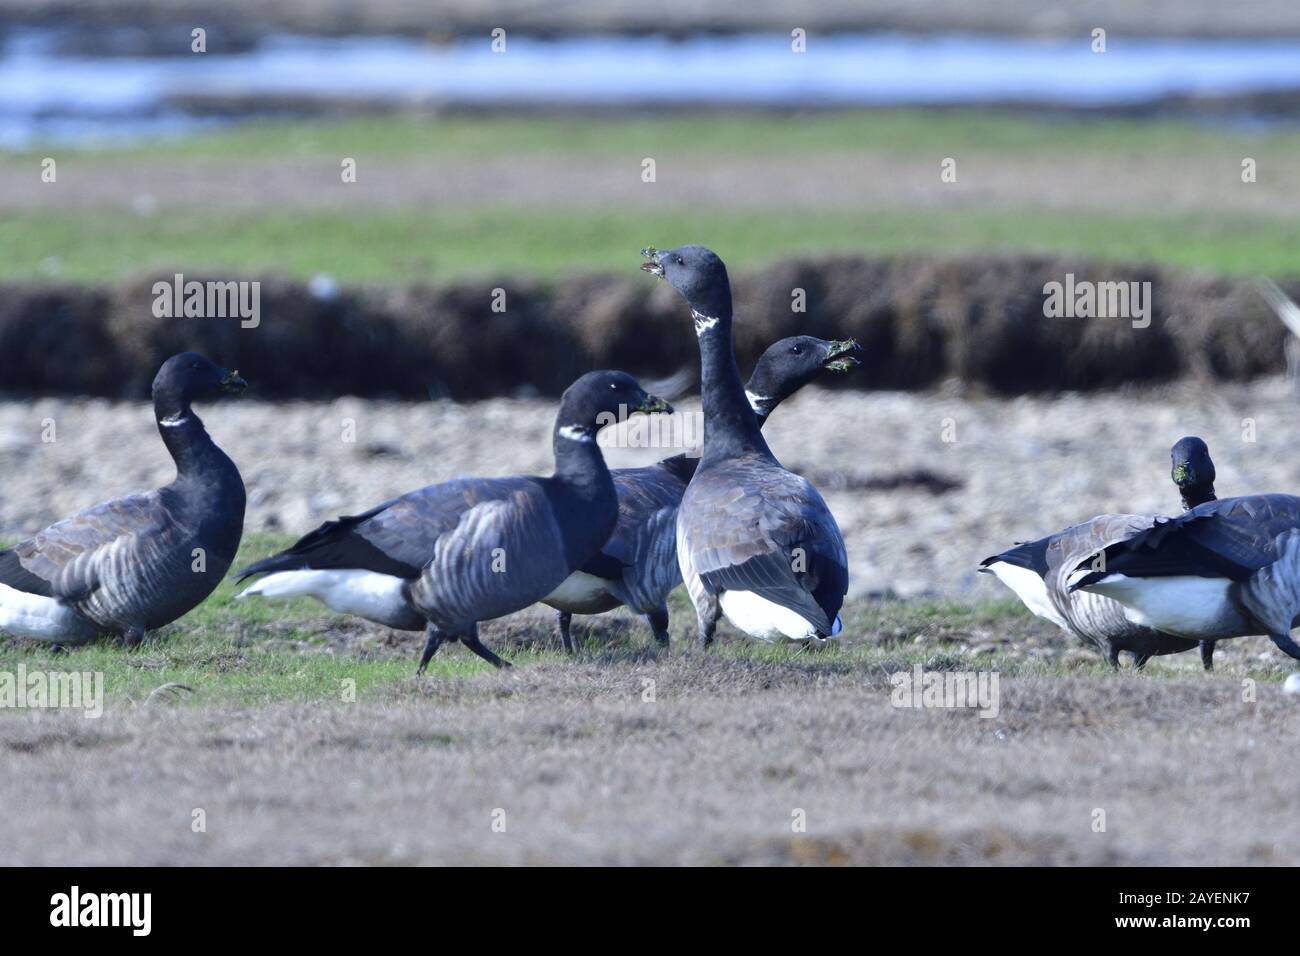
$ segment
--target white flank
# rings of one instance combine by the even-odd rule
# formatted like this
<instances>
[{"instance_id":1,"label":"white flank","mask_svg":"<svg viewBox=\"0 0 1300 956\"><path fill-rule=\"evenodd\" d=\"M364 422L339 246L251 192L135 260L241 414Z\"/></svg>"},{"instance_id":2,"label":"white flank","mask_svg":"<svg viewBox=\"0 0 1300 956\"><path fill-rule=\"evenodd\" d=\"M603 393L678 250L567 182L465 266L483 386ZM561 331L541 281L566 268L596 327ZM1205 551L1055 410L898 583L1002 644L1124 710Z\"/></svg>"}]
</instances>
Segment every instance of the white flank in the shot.
<instances>
[{"instance_id":1,"label":"white flank","mask_svg":"<svg viewBox=\"0 0 1300 956\"><path fill-rule=\"evenodd\" d=\"M1237 615L1227 597L1232 581L1225 578L1187 576L1133 578L1120 574L1110 574L1084 589L1112 598L1124 606L1126 618L1136 624L1155 628L1175 635L1192 639L1221 636L1221 622Z\"/></svg>"},{"instance_id":2,"label":"white flank","mask_svg":"<svg viewBox=\"0 0 1300 956\"><path fill-rule=\"evenodd\" d=\"M797 642L814 641L824 643L825 639L819 638L813 625L796 612L776 604L750 591L723 591L718 599L724 614L731 623L750 636L760 640L771 642L792 641ZM833 628L833 633L838 633L838 628Z\"/></svg>"},{"instance_id":3,"label":"white flank","mask_svg":"<svg viewBox=\"0 0 1300 956\"><path fill-rule=\"evenodd\" d=\"M1013 591L1022 602L1032 613L1061 627L1068 629L1068 625L1055 608L1050 600L1044 580L1032 570L1000 561L986 566L1000 581Z\"/></svg>"},{"instance_id":4,"label":"white flank","mask_svg":"<svg viewBox=\"0 0 1300 956\"><path fill-rule=\"evenodd\" d=\"M256 595L268 598L313 597L337 612L354 615L382 623L407 617L411 614L402 590L404 579L371 571L355 570L303 570L278 572L267 575L237 595L237 600Z\"/></svg>"},{"instance_id":5,"label":"white flank","mask_svg":"<svg viewBox=\"0 0 1300 956\"><path fill-rule=\"evenodd\" d=\"M561 607L583 607L598 603L609 595L606 582L600 578L582 571L574 571L558 587L544 598L542 602Z\"/></svg>"},{"instance_id":6,"label":"white flank","mask_svg":"<svg viewBox=\"0 0 1300 956\"><path fill-rule=\"evenodd\" d=\"M72 609L53 598L27 593L0 583L0 630L19 637L50 642L82 643L95 635L95 628Z\"/></svg>"}]
</instances>

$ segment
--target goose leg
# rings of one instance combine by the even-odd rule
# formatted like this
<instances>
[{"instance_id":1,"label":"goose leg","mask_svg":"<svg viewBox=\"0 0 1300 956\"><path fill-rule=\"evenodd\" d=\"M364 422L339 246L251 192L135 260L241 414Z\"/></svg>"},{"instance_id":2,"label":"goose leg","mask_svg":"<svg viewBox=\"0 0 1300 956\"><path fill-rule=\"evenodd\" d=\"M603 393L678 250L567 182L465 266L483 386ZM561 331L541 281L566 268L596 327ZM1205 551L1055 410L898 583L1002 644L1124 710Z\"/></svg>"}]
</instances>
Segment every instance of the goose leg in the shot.
<instances>
[{"instance_id":1,"label":"goose leg","mask_svg":"<svg viewBox=\"0 0 1300 956\"><path fill-rule=\"evenodd\" d=\"M1300 659L1300 646L1291 637L1289 633L1279 633L1275 634L1269 634L1270 638L1278 648L1291 657L1296 659Z\"/></svg>"},{"instance_id":2,"label":"goose leg","mask_svg":"<svg viewBox=\"0 0 1300 956\"><path fill-rule=\"evenodd\" d=\"M721 615L720 604L716 596L706 594L697 608L697 615L699 626L698 638L701 648L707 648L712 643L718 620Z\"/></svg>"},{"instance_id":3,"label":"goose leg","mask_svg":"<svg viewBox=\"0 0 1300 956\"><path fill-rule=\"evenodd\" d=\"M1113 670L1117 671L1120 669L1119 650L1113 646L1107 647L1106 656L1107 661Z\"/></svg>"},{"instance_id":4,"label":"goose leg","mask_svg":"<svg viewBox=\"0 0 1300 956\"><path fill-rule=\"evenodd\" d=\"M577 647L571 635L571 624L572 614L561 610L558 614L558 626L564 650L570 653L576 653Z\"/></svg>"},{"instance_id":5,"label":"goose leg","mask_svg":"<svg viewBox=\"0 0 1300 956\"><path fill-rule=\"evenodd\" d=\"M1208 672L1213 672L1213 660L1215 645L1213 641L1202 641L1199 646L1201 658L1204 670Z\"/></svg>"},{"instance_id":6,"label":"goose leg","mask_svg":"<svg viewBox=\"0 0 1300 956\"><path fill-rule=\"evenodd\" d=\"M669 622L669 616L666 606L661 605L645 614L645 618L652 629L655 641L662 646L669 646L670 638L668 630Z\"/></svg>"},{"instance_id":7,"label":"goose leg","mask_svg":"<svg viewBox=\"0 0 1300 956\"><path fill-rule=\"evenodd\" d=\"M132 626L125 631L123 635L124 644L128 647L137 647L144 640L144 628L141 626Z\"/></svg>"},{"instance_id":8,"label":"goose leg","mask_svg":"<svg viewBox=\"0 0 1300 956\"><path fill-rule=\"evenodd\" d=\"M513 665L499 657L479 641L476 624L471 627L469 632L460 637L461 642L474 653L498 668L508 668Z\"/></svg>"},{"instance_id":9,"label":"goose leg","mask_svg":"<svg viewBox=\"0 0 1300 956\"><path fill-rule=\"evenodd\" d=\"M434 655L442 644L447 640L448 636L436 628L431 623L426 626L426 641L416 675L424 674L429 661Z\"/></svg>"},{"instance_id":10,"label":"goose leg","mask_svg":"<svg viewBox=\"0 0 1300 956\"><path fill-rule=\"evenodd\" d=\"M1139 670L1143 669L1149 660L1151 655L1134 654L1134 658L1135 668Z\"/></svg>"}]
</instances>

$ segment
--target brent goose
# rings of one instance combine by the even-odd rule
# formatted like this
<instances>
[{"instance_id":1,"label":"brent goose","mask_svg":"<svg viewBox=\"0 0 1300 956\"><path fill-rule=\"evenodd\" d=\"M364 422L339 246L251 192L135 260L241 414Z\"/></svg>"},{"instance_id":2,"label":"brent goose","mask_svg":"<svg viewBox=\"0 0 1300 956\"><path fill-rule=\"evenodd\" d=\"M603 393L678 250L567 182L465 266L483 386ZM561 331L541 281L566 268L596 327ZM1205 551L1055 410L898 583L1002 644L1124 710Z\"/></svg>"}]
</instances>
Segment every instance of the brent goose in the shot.
<instances>
[{"instance_id":1,"label":"brent goose","mask_svg":"<svg viewBox=\"0 0 1300 956\"><path fill-rule=\"evenodd\" d=\"M0 631L31 639L69 645L85 643L101 633L122 636L128 644L138 644L146 632L169 624L199 604L218 586L234 558L241 540L246 492L236 465L213 443L190 403L245 389L245 380L195 353L181 353L165 361L151 386L157 427L178 471L175 480L162 488L101 503L53 525L11 549L0 551Z\"/></svg>"},{"instance_id":2,"label":"brent goose","mask_svg":"<svg viewBox=\"0 0 1300 956\"><path fill-rule=\"evenodd\" d=\"M747 635L769 641L823 642L840 631L839 611L849 584L845 546L834 517L812 483L782 467L768 448L740 378L732 348L732 298L726 268L718 256L703 246L689 245L666 251L644 249L642 269L670 283L689 303L701 354L704 431L704 451L679 507L676 538L679 567L698 615L700 645L709 646L721 613Z\"/></svg>"},{"instance_id":3,"label":"brent goose","mask_svg":"<svg viewBox=\"0 0 1300 956\"><path fill-rule=\"evenodd\" d=\"M571 634L572 614L599 614L625 604L645 618L659 644L669 643L667 596L681 581L675 543L677 507L698 463L698 457L678 455L646 467L617 469L612 472L619 502L619 521L609 540L592 559L568 577L544 602L559 611L558 628L565 649L576 650ZM844 372L859 363L851 354L859 347L853 340L829 341L805 335L781 339L762 353L746 386L746 394L761 426L777 406L825 370Z\"/></svg>"},{"instance_id":4,"label":"brent goose","mask_svg":"<svg viewBox=\"0 0 1300 956\"><path fill-rule=\"evenodd\" d=\"M1121 604L1101 595L1068 591L1068 579L1080 562L1102 548L1152 526L1153 516L1107 513L1037 540L1024 543L981 562L980 571L991 573L1016 593L1029 610L1101 651L1113 668L1118 668L1120 651L1131 652L1138 668L1143 667L1151 656L1190 651L1197 643L1130 622ZM1184 437L1171 450L1171 476L1187 509L1214 498L1214 467L1206 445L1199 437ZM1202 659L1206 669L1212 669L1212 644L1202 644Z\"/></svg>"},{"instance_id":5,"label":"brent goose","mask_svg":"<svg viewBox=\"0 0 1300 956\"><path fill-rule=\"evenodd\" d=\"M523 609L550 594L566 577L592 557L609 536L617 520L617 494L596 440L597 429L625 418L629 412L670 412L668 403L647 394L631 376L614 370L584 374L563 395L553 429L555 472L549 477L463 478L427 487L383 504L364 513L327 522L287 550L240 571L240 579L265 572L267 576L238 595L274 597L312 596L335 610L401 629L425 629L427 638L418 671L422 672L441 643L457 640L497 667L507 665L478 640L477 623Z\"/></svg>"},{"instance_id":6,"label":"brent goose","mask_svg":"<svg viewBox=\"0 0 1300 956\"><path fill-rule=\"evenodd\" d=\"M1279 493L1211 500L1173 518L1157 518L1150 529L1141 530L1081 561L1070 579L1070 590L1100 594L1122 603L1128 620L1191 640L1206 641L1266 633L1281 650L1300 660L1300 648L1289 635L1300 613L1300 498Z\"/></svg>"}]
</instances>

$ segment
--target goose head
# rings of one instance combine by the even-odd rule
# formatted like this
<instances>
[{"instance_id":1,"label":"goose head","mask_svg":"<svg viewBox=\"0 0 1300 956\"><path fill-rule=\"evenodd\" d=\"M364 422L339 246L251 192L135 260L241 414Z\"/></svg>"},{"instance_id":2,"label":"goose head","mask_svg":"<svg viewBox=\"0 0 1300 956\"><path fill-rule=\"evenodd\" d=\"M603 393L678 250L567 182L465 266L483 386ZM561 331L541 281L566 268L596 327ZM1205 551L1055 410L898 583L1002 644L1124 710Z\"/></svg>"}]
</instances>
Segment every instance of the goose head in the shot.
<instances>
[{"instance_id":1,"label":"goose head","mask_svg":"<svg viewBox=\"0 0 1300 956\"><path fill-rule=\"evenodd\" d=\"M1200 437L1189 436L1181 439L1171 448L1171 477L1189 507L1214 499L1213 485L1216 479L1216 472L1206 444Z\"/></svg>"},{"instance_id":2,"label":"goose head","mask_svg":"<svg viewBox=\"0 0 1300 956\"><path fill-rule=\"evenodd\" d=\"M641 265L641 269L667 282L684 297L697 317L731 320L731 291L726 267L720 258L708 248L697 245L685 245L673 249L659 250L652 246L643 249L641 253L648 261Z\"/></svg>"},{"instance_id":3,"label":"goose head","mask_svg":"<svg viewBox=\"0 0 1300 956\"><path fill-rule=\"evenodd\" d=\"M152 392L155 402L162 401L184 408L194 401L241 393L247 388L247 382L235 372L228 371L198 353L186 352L171 357L162 365L153 382Z\"/></svg>"},{"instance_id":4,"label":"goose head","mask_svg":"<svg viewBox=\"0 0 1300 956\"><path fill-rule=\"evenodd\" d=\"M591 436L601 428L626 420L630 414L672 413L673 409L668 402L647 392L632 376L620 371L602 370L585 374L572 384L562 397L557 427L567 435Z\"/></svg>"},{"instance_id":5,"label":"goose head","mask_svg":"<svg viewBox=\"0 0 1300 956\"><path fill-rule=\"evenodd\" d=\"M852 353L860 350L855 340L826 340L810 336L794 336L782 339L770 346L759 359L746 386L747 395L757 414L765 415L824 371L845 372L861 363Z\"/></svg>"}]
</instances>

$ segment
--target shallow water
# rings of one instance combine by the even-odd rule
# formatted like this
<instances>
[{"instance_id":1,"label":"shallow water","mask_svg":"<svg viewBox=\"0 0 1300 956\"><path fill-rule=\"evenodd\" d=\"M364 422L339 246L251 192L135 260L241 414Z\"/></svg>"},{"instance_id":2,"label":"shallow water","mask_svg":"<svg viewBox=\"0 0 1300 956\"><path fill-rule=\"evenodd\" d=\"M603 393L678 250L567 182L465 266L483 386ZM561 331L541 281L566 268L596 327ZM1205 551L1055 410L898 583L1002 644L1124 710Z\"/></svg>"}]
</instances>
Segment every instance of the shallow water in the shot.
<instances>
[{"instance_id":1,"label":"shallow water","mask_svg":"<svg viewBox=\"0 0 1300 956\"><path fill-rule=\"evenodd\" d=\"M1088 36L1069 41L956 35L850 34L808 37L806 53L792 53L790 37L782 35L699 36L683 40L641 36L597 36L547 40L508 36L505 53L492 53L489 37L436 44L400 37L311 38L279 35L246 52L191 54L185 45L177 56L65 55L54 32L32 29L12 31L0 47L0 144L134 137L212 123L185 104L193 97L229 98L254 113L260 102L284 98L476 105L592 106L661 105L801 106L1008 103L1076 107L1123 107L1155 102L1171 96L1237 95L1300 89L1300 40L1146 40L1112 37L1104 54L1092 53Z\"/></svg>"}]
</instances>

